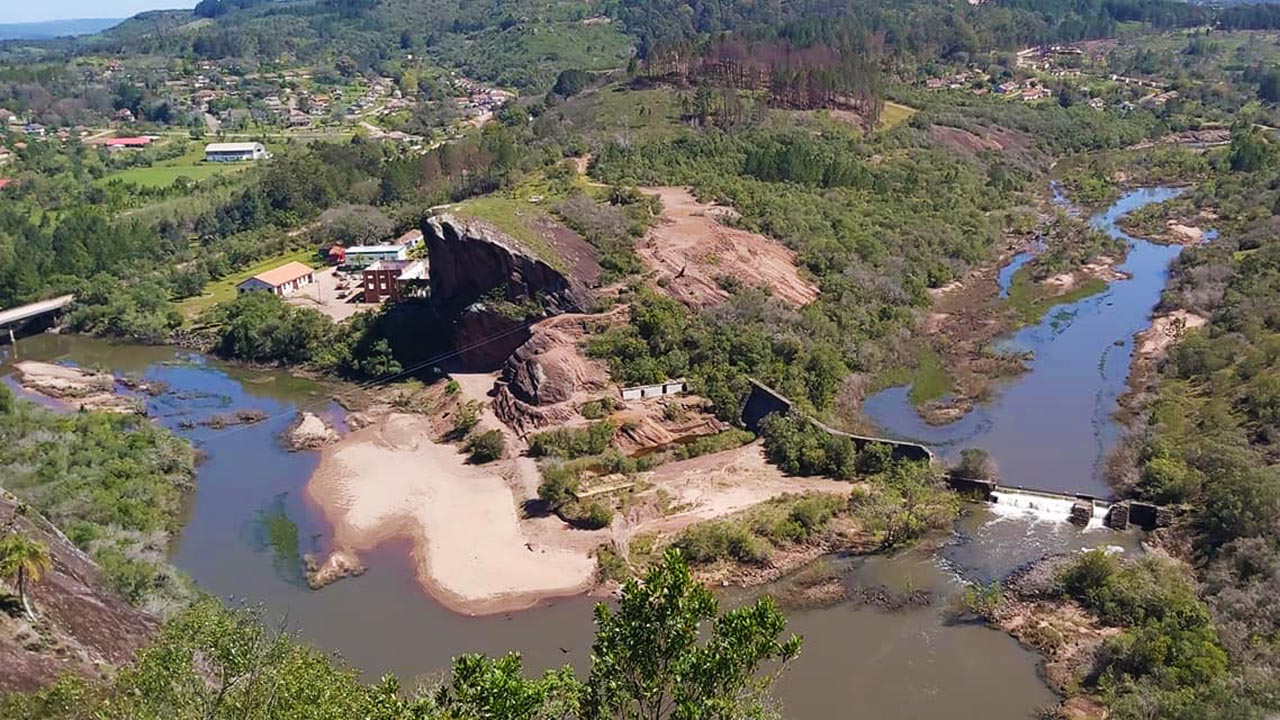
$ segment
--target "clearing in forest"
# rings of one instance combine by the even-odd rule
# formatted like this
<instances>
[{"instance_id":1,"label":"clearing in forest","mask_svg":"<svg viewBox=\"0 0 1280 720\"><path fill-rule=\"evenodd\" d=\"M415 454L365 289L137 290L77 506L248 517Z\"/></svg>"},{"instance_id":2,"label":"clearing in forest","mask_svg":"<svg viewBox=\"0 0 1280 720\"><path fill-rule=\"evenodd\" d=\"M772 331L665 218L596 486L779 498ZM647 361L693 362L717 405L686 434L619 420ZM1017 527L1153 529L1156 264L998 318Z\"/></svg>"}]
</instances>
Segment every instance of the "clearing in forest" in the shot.
<instances>
[{"instance_id":1,"label":"clearing in forest","mask_svg":"<svg viewBox=\"0 0 1280 720\"><path fill-rule=\"evenodd\" d=\"M819 292L815 285L801 276L793 251L762 235L724 225L718 218L735 214L731 208L698 202L687 189L678 187L645 187L642 191L660 196L663 206L661 219L649 232L637 250L644 263L656 273L659 285L667 294L691 307L703 307L716 304L728 298L730 294L722 287L724 279L766 289L790 304L803 305L815 300Z\"/></svg>"}]
</instances>

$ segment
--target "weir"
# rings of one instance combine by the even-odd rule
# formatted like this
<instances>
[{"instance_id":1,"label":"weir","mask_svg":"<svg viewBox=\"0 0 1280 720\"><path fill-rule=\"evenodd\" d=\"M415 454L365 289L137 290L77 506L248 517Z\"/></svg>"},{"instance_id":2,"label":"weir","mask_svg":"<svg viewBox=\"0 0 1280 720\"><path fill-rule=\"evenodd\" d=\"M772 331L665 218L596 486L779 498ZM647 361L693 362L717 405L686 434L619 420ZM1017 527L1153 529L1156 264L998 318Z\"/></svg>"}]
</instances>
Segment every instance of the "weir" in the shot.
<instances>
[{"instance_id":1,"label":"weir","mask_svg":"<svg viewBox=\"0 0 1280 720\"><path fill-rule=\"evenodd\" d=\"M1047 521L1069 522L1085 528L1107 527L1118 530L1127 529L1131 524L1149 530L1169 525L1172 519L1172 511L1146 503L1127 501L1111 503L1086 494L1070 494L1013 486L1002 486L996 480L962 477L950 473L946 481L952 489L969 497L992 504L998 511L1007 509L1022 514L1033 514ZM751 378L752 389L743 405L741 416L746 428L758 434L766 417L776 413L786 414L794 411L794 404L787 398L761 382ZM809 416L811 422L828 433L852 439L859 450L869 444L878 443L889 446L895 459L934 462L936 458L929 448L919 443L879 437L853 434L837 430Z\"/></svg>"}]
</instances>

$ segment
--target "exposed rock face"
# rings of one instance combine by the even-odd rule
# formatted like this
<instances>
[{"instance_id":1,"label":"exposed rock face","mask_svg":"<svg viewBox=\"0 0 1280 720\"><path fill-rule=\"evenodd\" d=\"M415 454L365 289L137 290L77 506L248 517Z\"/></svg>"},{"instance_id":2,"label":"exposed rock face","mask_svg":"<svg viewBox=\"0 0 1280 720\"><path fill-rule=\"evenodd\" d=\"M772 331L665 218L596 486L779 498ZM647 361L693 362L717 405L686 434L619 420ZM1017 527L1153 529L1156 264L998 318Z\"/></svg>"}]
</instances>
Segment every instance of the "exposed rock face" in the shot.
<instances>
[{"instance_id":1,"label":"exposed rock face","mask_svg":"<svg viewBox=\"0 0 1280 720\"><path fill-rule=\"evenodd\" d=\"M462 363L477 368L494 369L530 336L521 328L528 320L569 312L580 312L592 303L588 287L599 278L599 267L591 246L565 228L543 234L548 248L562 258L570 258L564 271L519 244L516 240L485 223L462 219L446 214L425 220L423 231L431 263L430 284L432 302L439 316L449 322L451 339Z\"/></svg>"},{"instance_id":2,"label":"exposed rock face","mask_svg":"<svg viewBox=\"0 0 1280 720\"><path fill-rule=\"evenodd\" d=\"M592 396L611 387L605 362L585 357L579 345L587 333L587 323L618 322L625 318L622 313L614 312L603 315L565 315L545 320L533 326L529 339L515 350L505 362L494 403L494 409L499 418L519 432L524 433L569 422L577 416L579 406Z\"/></svg>"},{"instance_id":3,"label":"exposed rock face","mask_svg":"<svg viewBox=\"0 0 1280 720\"><path fill-rule=\"evenodd\" d=\"M29 598L38 619L37 623L29 623L19 607L0 606L0 692L32 690L51 683L67 671L96 679L109 667L129 662L157 631L159 625L155 618L129 604L111 590L97 565L40 517L29 513L14 520L17 531L47 545L52 561L52 569L37 582L29 585ZM0 526L9 524L17 504L12 496L0 490ZM0 583L0 598L7 598L9 588Z\"/></svg>"},{"instance_id":4,"label":"exposed rock face","mask_svg":"<svg viewBox=\"0 0 1280 720\"><path fill-rule=\"evenodd\" d=\"M145 414L145 407L138 400L116 393L116 378L109 374L53 364L33 361L20 361L13 366L19 371L21 385L44 396L59 400L73 408L106 412Z\"/></svg>"},{"instance_id":5,"label":"exposed rock face","mask_svg":"<svg viewBox=\"0 0 1280 720\"><path fill-rule=\"evenodd\" d=\"M502 299L515 302L537 299L548 315L579 310L590 301L585 281L572 274L563 272L519 245L514 239L487 224L471 220L462 220L446 214L428 219L424 224L423 230L431 263L430 285L431 295L437 307L458 309L469 306L500 288Z\"/></svg>"},{"instance_id":6,"label":"exposed rock face","mask_svg":"<svg viewBox=\"0 0 1280 720\"><path fill-rule=\"evenodd\" d=\"M511 391L519 400L534 405L545 405L569 401L579 392L602 390L608 386L609 378L603 363L583 357L576 346L581 334L554 328L536 330L533 336L513 353L504 366L502 379L507 382Z\"/></svg>"}]
</instances>

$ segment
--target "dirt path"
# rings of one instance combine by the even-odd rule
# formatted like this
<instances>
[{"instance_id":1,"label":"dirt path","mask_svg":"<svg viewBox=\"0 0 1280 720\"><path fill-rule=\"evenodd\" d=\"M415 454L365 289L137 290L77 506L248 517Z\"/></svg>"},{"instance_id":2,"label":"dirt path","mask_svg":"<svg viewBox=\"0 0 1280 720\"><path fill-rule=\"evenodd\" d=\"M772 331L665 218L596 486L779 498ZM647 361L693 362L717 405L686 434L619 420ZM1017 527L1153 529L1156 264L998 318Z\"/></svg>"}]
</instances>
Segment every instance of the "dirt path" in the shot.
<instances>
[{"instance_id":1,"label":"dirt path","mask_svg":"<svg viewBox=\"0 0 1280 720\"><path fill-rule=\"evenodd\" d=\"M818 291L815 285L800 275L794 252L765 236L724 225L719 219L737 216L732 208L698 202L687 189L676 187L643 187L641 191L659 196L663 204L661 219L637 249L641 259L657 274L661 287L673 297L690 306L699 307L716 304L728 298L728 293L720 287L720 278L731 278L750 286L766 288L779 298L794 305L804 305L817 298Z\"/></svg>"}]
</instances>

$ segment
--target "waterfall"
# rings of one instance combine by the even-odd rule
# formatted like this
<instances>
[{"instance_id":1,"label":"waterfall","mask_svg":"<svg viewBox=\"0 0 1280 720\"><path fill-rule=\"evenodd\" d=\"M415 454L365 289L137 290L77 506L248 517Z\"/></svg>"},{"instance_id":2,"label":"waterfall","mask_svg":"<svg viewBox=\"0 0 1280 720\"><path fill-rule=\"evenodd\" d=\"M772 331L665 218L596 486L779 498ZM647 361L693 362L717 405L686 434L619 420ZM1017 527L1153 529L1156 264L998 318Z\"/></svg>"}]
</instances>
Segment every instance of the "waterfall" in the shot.
<instances>
[{"instance_id":1,"label":"waterfall","mask_svg":"<svg viewBox=\"0 0 1280 720\"><path fill-rule=\"evenodd\" d=\"M992 511L997 517L1030 519L1042 522L1065 523L1069 521L1072 508L1076 500L1070 497L1050 495L1002 488L991 493ZM1089 530L1103 527L1109 506L1094 502L1092 515L1085 529Z\"/></svg>"}]
</instances>

